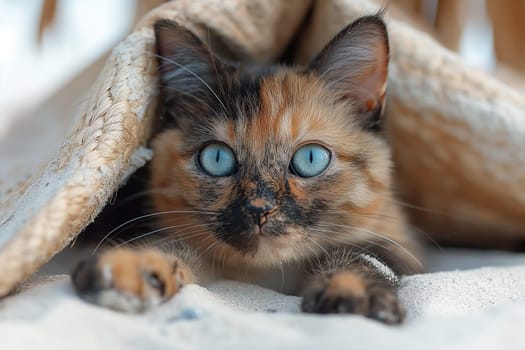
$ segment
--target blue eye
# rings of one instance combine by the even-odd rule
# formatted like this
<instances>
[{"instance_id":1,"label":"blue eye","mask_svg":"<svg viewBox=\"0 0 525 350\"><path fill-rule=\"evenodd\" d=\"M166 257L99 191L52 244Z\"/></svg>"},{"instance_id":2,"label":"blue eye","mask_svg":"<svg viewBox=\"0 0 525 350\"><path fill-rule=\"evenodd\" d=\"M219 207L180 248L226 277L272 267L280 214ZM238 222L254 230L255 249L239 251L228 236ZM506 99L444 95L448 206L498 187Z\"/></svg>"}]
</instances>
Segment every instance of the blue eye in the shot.
<instances>
[{"instance_id":1,"label":"blue eye","mask_svg":"<svg viewBox=\"0 0 525 350\"><path fill-rule=\"evenodd\" d=\"M328 166L331 159L331 155L329 150L322 146L317 144L308 144L297 150L294 154L291 161L291 170L297 175L306 178L317 176L323 172Z\"/></svg>"},{"instance_id":2,"label":"blue eye","mask_svg":"<svg viewBox=\"0 0 525 350\"><path fill-rule=\"evenodd\" d=\"M222 177L230 175L234 172L236 165L236 160L233 151L226 145L218 143L214 143L208 145L201 150L198 157L199 166L209 175L216 177Z\"/></svg>"}]
</instances>

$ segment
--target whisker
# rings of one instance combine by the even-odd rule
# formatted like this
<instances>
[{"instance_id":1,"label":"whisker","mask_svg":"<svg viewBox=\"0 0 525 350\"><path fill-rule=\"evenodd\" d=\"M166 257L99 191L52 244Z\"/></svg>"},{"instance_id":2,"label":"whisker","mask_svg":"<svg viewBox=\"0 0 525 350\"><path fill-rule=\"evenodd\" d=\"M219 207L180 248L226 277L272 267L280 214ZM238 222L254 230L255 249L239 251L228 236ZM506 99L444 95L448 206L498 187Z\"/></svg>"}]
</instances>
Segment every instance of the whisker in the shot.
<instances>
[{"instance_id":1,"label":"whisker","mask_svg":"<svg viewBox=\"0 0 525 350\"><path fill-rule=\"evenodd\" d=\"M360 227L348 225L344 225L334 224L334 226L351 228L354 229L369 233L375 236L385 240L390 243L394 245L402 250L408 255L418 264L421 269L423 269L423 265L419 260L418 258L414 256L411 252L396 241L388 237L383 234L366 229Z\"/></svg>"},{"instance_id":2,"label":"whisker","mask_svg":"<svg viewBox=\"0 0 525 350\"><path fill-rule=\"evenodd\" d=\"M476 223L474 219L466 217L462 217L458 215L453 214L442 211L436 209L428 208L399 200L392 198L388 200L390 200L401 206L412 209L431 214L434 214L459 220L464 222L471 223Z\"/></svg>"},{"instance_id":3,"label":"whisker","mask_svg":"<svg viewBox=\"0 0 525 350\"><path fill-rule=\"evenodd\" d=\"M157 190L147 190L135 193L122 199L118 200L117 206L123 203L126 203L137 198L139 198L153 193L160 192L162 191L159 189Z\"/></svg>"},{"instance_id":4,"label":"whisker","mask_svg":"<svg viewBox=\"0 0 525 350\"><path fill-rule=\"evenodd\" d=\"M220 113L215 109L206 101L198 97L193 94L188 93L172 87L167 85L160 84L159 86L165 89L171 90L175 90L182 95L190 97L194 99L205 106L206 106L218 116Z\"/></svg>"},{"instance_id":5,"label":"whisker","mask_svg":"<svg viewBox=\"0 0 525 350\"><path fill-rule=\"evenodd\" d=\"M167 236L156 241L156 243L160 243L165 241L176 242L194 237L190 235L196 232L188 232L188 231L193 229L202 227L206 227L214 225L213 223L206 223L202 224L195 224L183 229L174 232L166 235ZM205 230L202 230L202 232L207 232L206 228Z\"/></svg>"},{"instance_id":6,"label":"whisker","mask_svg":"<svg viewBox=\"0 0 525 350\"><path fill-rule=\"evenodd\" d=\"M362 218L371 219L376 221L383 220L388 220L394 222L398 222L402 221L409 225L411 229L415 231L421 235L426 239L431 242L433 246L442 251L442 248L438 242L432 237L437 235L435 234L431 234L417 226L408 222L406 222L398 217L394 216L375 213L352 213L352 216L355 216L357 218ZM327 211L327 213L340 214L340 211L335 210Z\"/></svg>"},{"instance_id":7,"label":"whisker","mask_svg":"<svg viewBox=\"0 0 525 350\"><path fill-rule=\"evenodd\" d=\"M413 224L400 219L399 217L395 216L376 213L352 213L352 216L359 218L372 219L377 221L382 220L388 220L394 222L401 222L401 221L410 226L410 228L420 234L423 238L427 240L434 246L442 252L442 248L440 245L433 237L439 236L434 233L432 234ZM340 215L342 211L336 210L327 210L326 213Z\"/></svg>"},{"instance_id":8,"label":"whisker","mask_svg":"<svg viewBox=\"0 0 525 350\"><path fill-rule=\"evenodd\" d=\"M202 230L198 231L188 232L187 235L175 238L170 236L162 239L160 239L154 242L153 245L158 248L163 248L172 244L176 243L193 238L201 236L208 234L208 230ZM162 243L165 242L167 243L161 245L158 243Z\"/></svg>"},{"instance_id":9,"label":"whisker","mask_svg":"<svg viewBox=\"0 0 525 350\"><path fill-rule=\"evenodd\" d=\"M176 214L198 214L213 215L217 214L213 212L197 211L180 211L174 210L172 211L165 211L146 214L129 220L119 225L113 229L101 239L101 241L96 245L91 254L94 255L98 250L107 238L111 236L115 232L121 228L131 223L147 218L161 215Z\"/></svg>"},{"instance_id":10,"label":"whisker","mask_svg":"<svg viewBox=\"0 0 525 350\"><path fill-rule=\"evenodd\" d=\"M375 255L371 251L361 245L351 241L345 240L340 237L336 237L316 234L314 234L318 237L325 240L329 240L334 243L341 243L352 247L360 251L363 251L370 255ZM363 240L368 244L372 244L380 247L386 250L386 247L382 245L377 242L365 239ZM341 234L341 232L332 231L316 230L323 233L328 233ZM319 256L316 256L318 265L320 265L320 260Z\"/></svg>"},{"instance_id":11,"label":"whisker","mask_svg":"<svg viewBox=\"0 0 525 350\"><path fill-rule=\"evenodd\" d=\"M316 236L325 239L330 240L335 243L339 243L352 245L354 247L358 248L363 249L368 252L368 250L357 243L350 240L344 239L345 238L334 236L318 235ZM336 235L340 235L345 233L331 230L324 230L312 228L310 229L312 230L323 233L331 233ZM362 238L363 241L369 244L373 244L385 249L387 248L387 247L375 241L370 240L365 238Z\"/></svg>"},{"instance_id":12,"label":"whisker","mask_svg":"<svg viewBox=\"0 0 525 350\"><path fill-rule=\"evenodd\" d=\"M280 289L278 289L282 292L284 288L285 279L283 263L281 260L279 265L280 267L281 276L281 280Z\"/></svg>"},{"instance_id":13,"label":"whisker","mask_svg":"<svg viewBox=\"0 0 525 350\"><path fill-rule=\"evenodd\" d=\"M222 101L212 88L197 74L190 69L183 65L169 58L155 54L153 55L156 56L156 57L166 61L175 65L180 68L185 70L199 80L214 96L226 112L228 111L228 110Z\"/></svg>"},{"instance_id":14,"label":"whisker","mask_svg":"<svg viewBox=\"0 0 525 350\"><path fill-rule=\"evenodd\" d=\"M418 227L413 224L408 223L407 225L411 228L410 229L415 231L421 235L426 239L432 243L440 252L443 252L443 250L440 244L433 238L431 234L430 234L424 230Z\"/></svg>"},{"instance_id":15,"label":"whisker","mask_svg":"<svg viewBox=\"0 0 525 350\"><path fill-rule=\"evenodd\" d=\"M307 235L304 235L305 238L310 240L310 242L311 242L318 247L319 247L328 257L329 253L322 245L317 242L312 238ZM318 230L313 228L312 228L312 230Z\"/></svg>"},{"instance_id":16,"label":"whisker","mask_svg":"<svg viewBox=\"0 0 525 350\"><path fill-rule=\"evenodd\" d=\"M397 242L386 236L382 234L373 231L358 227L347 225L339 225L335 224L333 225L341 227L354 229L369 233L394 245L402 250L408 256L415 262L418 264L421 269L423 269L423 265L417 257L413 255L410 251ZM312 228L309 230L313 230L326 233L343 234L343 232L329 231ZM387 249L387 247L383 246L378 243L373 241L365 240L368 243L374 244L384 249ZM339 243L356 244L354 243L340 240ZM364 247L355 246L362 249Z\"/></svg>"},{"instance_id":17,"label":"whisker","mask_svg":"<svg viewBox=\"0 0 525 350\"><path fill-rule=\"evenodd\" d=\"M216 59L212 59L212 63L215 73L215 75L217 79L217 84L220 91L223 95L226 95L223 83L223 79L219 76ZM208 48L211 55L214 56L213 49L211 41L211 33L210 26L207 26L207 28ZM232 114L232 113L229 109L228 111L225 107L225 112Z\"/></svg>"},{"instance_id":18,"label":"whisker","mask_svg":"<svg viewBox=\"0 0 525 350\"><path fill-rule=\"evenodd\" d=\"M181 224L179 225L175 225L164 227L150 231L133 238L126 241L116 246L116 248L118 248L122 246L133 242L137 240L142 239L151 235L168 230L180 227L184 227L191 226L191 224Z\"/></svg>"}]
</instances>

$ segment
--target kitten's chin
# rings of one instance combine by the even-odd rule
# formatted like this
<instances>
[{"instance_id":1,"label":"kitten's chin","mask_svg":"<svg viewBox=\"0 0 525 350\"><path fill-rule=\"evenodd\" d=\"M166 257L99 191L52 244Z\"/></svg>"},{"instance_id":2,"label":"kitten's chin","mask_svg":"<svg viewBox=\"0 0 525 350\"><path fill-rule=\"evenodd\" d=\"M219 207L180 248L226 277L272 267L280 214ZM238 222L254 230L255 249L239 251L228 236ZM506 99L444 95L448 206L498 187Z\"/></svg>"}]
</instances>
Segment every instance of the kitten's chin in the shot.
<instances>
[{"instance_id":1,"label":"kitten's chin","mask_svg":"<svg viewBox=\"0 0 525 350\"><path fill-rule=\"evenodd\" d=\"M234 242L229 242L224 245L229 249L233 256L236 256L242 260L242 262L255 267L260 267L277 266L284 263L292 262L302 260L311 254L315 249L312 247L306 247L305 241L293 234L283 234L276 236L265 234L259 234L250 238L249 241L244 241L241 246L232 244Z\"/></svg>"},{"instance_id":2,"label":"kitten's chin","mask_svg":"<svg viewBox=\"0 0 525 350\"><path fill-rule=\"evenodd\" d=\"M272 242L285 233L281 232L278 232L266 226L250 225L243 229L239 230L234 227L222 228L220 231L214 232L217 239L225 243L242 254L249 256L256 255L260 249L260 246L266 244L275 244Z\"/></svg>"}]
</instances>

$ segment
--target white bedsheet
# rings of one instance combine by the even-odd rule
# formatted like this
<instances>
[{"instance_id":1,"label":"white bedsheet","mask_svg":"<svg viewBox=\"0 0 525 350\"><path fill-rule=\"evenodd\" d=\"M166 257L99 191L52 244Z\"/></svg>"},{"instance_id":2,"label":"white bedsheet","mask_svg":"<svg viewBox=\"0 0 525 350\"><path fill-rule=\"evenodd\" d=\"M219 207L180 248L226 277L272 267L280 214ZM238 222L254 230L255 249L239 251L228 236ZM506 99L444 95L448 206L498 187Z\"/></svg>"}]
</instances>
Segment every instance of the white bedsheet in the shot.
<instances>
[{"instance_id":1,"label":"white bedsheet","mask_svg":"<svg viewBox=\"0 0 525 350\"><path fill-rule=\"evenodd\" d=\"M281 294L261 287L229 281L224 281L204 288L196 285L188 285L171 301L143 315L125 315L88 304L75 297L67 275L47 282L0 302L0 349L274 349L368 349L473 349L525 349L525 339L522 335L525 319L525 254L449 251L433 255L430 266L443 270L481 265L501 265L496 267L437 272L403 278L400 294L408 309L408 319L403 326L386 326L359 316L346 316L306 315L298 313L300 298Z\"/></svg>"}]
</instances>

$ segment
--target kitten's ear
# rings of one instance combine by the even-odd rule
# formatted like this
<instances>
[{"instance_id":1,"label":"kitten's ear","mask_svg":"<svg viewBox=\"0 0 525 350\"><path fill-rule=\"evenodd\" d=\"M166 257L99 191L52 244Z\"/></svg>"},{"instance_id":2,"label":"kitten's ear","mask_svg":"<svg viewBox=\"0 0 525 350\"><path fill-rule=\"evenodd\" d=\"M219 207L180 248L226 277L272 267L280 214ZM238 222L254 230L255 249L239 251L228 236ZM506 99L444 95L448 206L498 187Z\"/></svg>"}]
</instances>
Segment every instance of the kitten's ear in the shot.
<instances>
[{"instance_id":1,"label":"kitten's ear","mask_svg":"<svg viewBox=\"0 0 525 350\"><path fill-rule=\"evenodd\" d=\"M159 58L161 93L166 102L175 105L177 112L186 111L190 108L192 112L197 112L194 108L209 106L215 98L218 84L218 79L216 68L220 63L210 52L201 40L187 29L170 20L159 20L154 26L157 53Z\"/></svg>"},{"instance_id":2,"label":"kitten's ear","mask_svg":"<svg viewBox=\"0 0 525 350\"><path fill-rule=\"evenodd\" d=\"M343 29L323 50L310 65L310 69L318 72L323 80L343 98L348 100L355 105L359 115L359 121L366 129L375 130L379 129L379 122L383 109L387 79L389 54L389 47L387 29L380 15L362 17Z\"/></svg>"}]
</instances>

